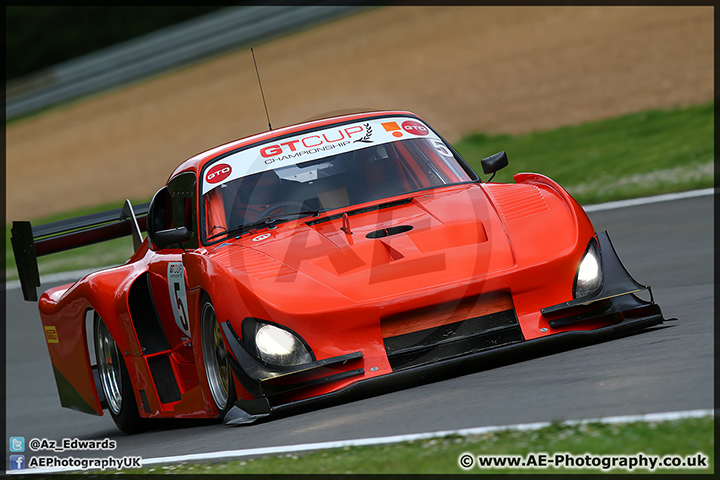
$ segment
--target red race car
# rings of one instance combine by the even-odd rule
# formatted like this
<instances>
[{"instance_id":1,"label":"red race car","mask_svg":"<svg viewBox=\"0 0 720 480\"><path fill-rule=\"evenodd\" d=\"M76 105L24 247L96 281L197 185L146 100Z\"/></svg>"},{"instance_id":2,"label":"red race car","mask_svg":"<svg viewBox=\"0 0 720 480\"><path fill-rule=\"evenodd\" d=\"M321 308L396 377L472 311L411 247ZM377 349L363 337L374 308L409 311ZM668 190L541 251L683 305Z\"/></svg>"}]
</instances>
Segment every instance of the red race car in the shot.
<instances>
[{"instance_id":1,"label":"red race car","mask_svg":"<svg viewBox=\"0 0 720 480\"><path fill-rule=\"evenodd\" d=\"M620 262L606 233L596 233L583 208L557 183L540 174L518 173L510 185L483 181L439 134L413 113L394 111L341 116L273 130L216 147L181 163L149 204L106 212L33 227L29 222L13 222L12 240L25 300L37 301L37 256L130 234L136 251L125 264L91 273L74 284L48 289L39 299L39 307L62 406L98 415L107 408L121 431L140 431L156 418L222 418L228 424L243 424L301 407L367 392L446 367L473 364L483 357L559 342L610 336L663 323L663 316L648 287L634 281ZM509 163L504 151L482 160L484 174L492 174ZM92 320L93 339L88 340L85 327Z\"/></svg>"}]
</instances>

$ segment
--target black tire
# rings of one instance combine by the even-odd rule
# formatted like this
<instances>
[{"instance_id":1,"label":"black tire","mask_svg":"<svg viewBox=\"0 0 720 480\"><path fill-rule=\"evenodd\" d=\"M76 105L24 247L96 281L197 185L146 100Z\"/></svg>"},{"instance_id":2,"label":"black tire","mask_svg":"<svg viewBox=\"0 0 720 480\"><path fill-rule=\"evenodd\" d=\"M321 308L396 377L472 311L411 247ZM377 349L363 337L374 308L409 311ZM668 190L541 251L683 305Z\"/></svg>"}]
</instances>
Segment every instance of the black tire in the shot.
<instances>
[{"instance_id":1,"label":"black tire","mask_svg":"<svg viewBox=\"0 0 720 480\"><path fill-rule=\"evenodd\" d=\"M135 399L134 390L123 357L110 333L101 317L95 312L93 335L101 387L108 406L108 410L118 428L125 433L137 433L147 430L150 426L150 420L140 417L137 403Z\"/></svg>"},{"instance_id":2,"label":"black tire","mask_svg":"<svg viewBox=\"0 0 720 480\"><path fill-rule=\"evenodd\" d=\"M215 407L219 413L218 417L223 418L233 405L237 398L234 380L221 330L211 300L207 295L203 295L200 314L200 338L204 368L208 385Z\"/></svg>"}]
</instances>

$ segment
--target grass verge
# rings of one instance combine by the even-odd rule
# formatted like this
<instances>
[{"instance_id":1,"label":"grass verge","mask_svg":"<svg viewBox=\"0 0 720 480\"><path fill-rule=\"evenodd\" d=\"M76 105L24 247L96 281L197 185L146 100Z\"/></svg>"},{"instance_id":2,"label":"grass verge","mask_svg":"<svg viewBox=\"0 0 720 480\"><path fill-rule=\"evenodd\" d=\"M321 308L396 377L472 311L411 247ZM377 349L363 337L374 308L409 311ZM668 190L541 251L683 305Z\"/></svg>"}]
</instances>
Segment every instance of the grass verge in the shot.
<instances>
[{"instance_id":1,"label":"grass verge","mask_svg":"<svg viewBox=\"0 0 720 480\"><path fill-rule=\"evenodd\" d=\"M100 267L124 263L133 253L132 239L128 236L51 255L38 258L38 268L41 275L52 273ZM109 203L45 217L33 220L32 225L39 225L69 218L110 210L121 208L125 200L114 203ZM11 224L6 226L6 280L16 280L18 276L11 241ZM150 198L146 199L130 200L135 205L148 202Z\"/></svg>"},{"instance_id":2,"label":"grass verge","mask_svg":"<svg viewBox=\"0 0 720 480\"><path fill-rule=\"evenodd\" d=\"M528 454L545 453L552 457L566 453L576 456L633 455L641 453L647 458L654 457L674 456L695 458L698 453L707 456L707 468L679 469L656 468L653 473L699 473L706 474L714 472L714 420L709 417L659 422L638 422L626 424L606 424L596 423L577 425L554 424L538 430L527 432L506 430L471 436L452 436L378 446L346 447L309 453L295 454L238 460L222 463L183 463L127 470L126 473L156 473L291 474L321 473L330 474L361 473L365 474L498 473L649 473L649 468L622 469L617 468L604 471L600 468L581 469L573 468L478 468L477 464L468 470L461 469L458 462L461 455L470 452L474 457L492 455L517 455L527 459Z\"/></svg>"},{"instance_id":3,"label":"grass verge","mask_svg":"<svg viewBox=\"0 0 720 480\"><path fill-rule=\"evenodd\" d=\"M460 140L454 146L476 171L481 172L480 160L492 154L505 149L509 158L509 166L497 174L495 182L512 182L512 174L520 172L539 172L552 178L563 186L582 204L587 204L709 187L713 186L714 140L714 101L695 106L665 110L652 110L584 124L517 136L473 134Z\"/></svg>"},{"instance_id":4,"label":"grass verge","mask_svg":"<svg viewBox=\"0 0 720 480\"><path fill-rule=\"evenodd\" d=\"M714 185L714 101L695 106L665 110L654 110L568 127L516 136L473 134L455 143L455 147L477 172L481 172L481 159L504 149L508 154L511 163L495 177L496 182L512 182L512 174L519 172L540 172L559 182L582 204L586 204L709 187ZM42 274L123 263L131 254L132 245L130 237L39 258L39 269ZM37 225L65 218L122 207L122 200L115 203L34 220ZM18 278L10 243L10 227L6 226L6 273L9 280Z\"/></svg>"}]
</instances>

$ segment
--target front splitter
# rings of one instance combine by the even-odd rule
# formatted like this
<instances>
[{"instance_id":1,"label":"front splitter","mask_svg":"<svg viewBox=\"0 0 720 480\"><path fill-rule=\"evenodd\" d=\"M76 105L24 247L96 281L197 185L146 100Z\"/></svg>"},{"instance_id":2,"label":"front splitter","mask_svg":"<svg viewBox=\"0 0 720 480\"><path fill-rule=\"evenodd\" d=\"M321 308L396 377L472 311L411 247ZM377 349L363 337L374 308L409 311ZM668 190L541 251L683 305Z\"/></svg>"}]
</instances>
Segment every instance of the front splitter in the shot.
<instances>
[{"instance_id":1,"label":"front splitter","mask_svg":"<svg viewBox=\"0 0 720 480\"><path fill-rule=\"evenodd\" d=\"M247 425L262 420L273 419L361 399L479 371L478 365L482 365L482 370L576 348L617 338L644 329L662 324L664 320L661 313L650 316L624 320L620 323L592 330L563 332L548 336L520 342L454 358L439 360L435 362L359 381L342 389L317 396L278 405L270 405L267 398L238 401L225 418L225 423L229 425Z\"/></svg>"}]
</instances>

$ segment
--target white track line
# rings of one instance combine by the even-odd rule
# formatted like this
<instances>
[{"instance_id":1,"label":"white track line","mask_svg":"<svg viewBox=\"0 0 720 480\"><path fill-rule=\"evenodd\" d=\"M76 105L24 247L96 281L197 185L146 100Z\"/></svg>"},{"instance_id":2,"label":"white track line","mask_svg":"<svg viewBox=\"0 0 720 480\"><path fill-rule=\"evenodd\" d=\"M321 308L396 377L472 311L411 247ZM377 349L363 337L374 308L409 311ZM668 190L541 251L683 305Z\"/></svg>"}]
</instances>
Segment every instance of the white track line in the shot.
<instances>
[{"instance_id":1,"label":"white track line","mask_svg":"<svg viewBox=\"0 0 720 480\"><path fill-rule=\"evenodd\" d=\"M199 462L211 460L229 460L241 458L332 449L354 446L375 446L435 438L440 438L452 435L464 436L484 434L499 431L532 431L551 426L551 422L532 423L497 426L491 426L422 433L315 443L233 450L142 459L142 467L159 464L167 464L183 462ZM619 424L638 422L656 422L705 417L714 415L714 409L697 410L617 416L565 421L559 424L570 426L592 423ZM6 474L19 473L29 474L42 473L53 473L75 471L80 469L68 468L45 468L41 469L7 470ZM131 473L131 468L124 472Z\"/></svg>"},{"instance_id":2,"label":"white track line","mask_svg":"<svg viewBox=\"0 0 720 480\"><path fill-rule=\"evenodd\" d=\"M586 212L594 212L655 203L710 195L714 195L714 187L705 189L654 196L641 198L610 202L586 206L583 207ZM55 282L67 282L77 280L92 272L110 267L106 266L88 270L78 270L45 275L41 276L41 284L45 284ZM5 290L11 290L20 288L20 284L19 280L12 280L5 283Z\"/></svg>"},{"instance_id":3,"label":"white track line","mask_svg":"<svg viewBox=\"0 0 720 480\"><path fill-rule=\"evenodd\" d=\"M705 189L660 195L648 197L616 201L593 205L589 205L583 207L586 212L593 212L597 211L610 210L627 207L643 205L667 201L671 201L683 199L710 195L714 195L714 187Z\"/></svg>"},{"instance_id":4,"label":"white track line","mask_svg":"<svg viewBox=\"0 0 720 480\"><path fill-rule=\"evenodd\" d=\"M536 430L550 426L552 422L539 422L535 423L496 426L491 426L391 436L306 444L224 451L201 454L193 454L145 459L141 462L145 465L165 463L186 462L198 460L247 457L251 456L268 455L316 450L342 448L348 446L358 446L381 445L457 435L461 436L480 435L491 432L507 430L514 431L527 431ZM562 425L575 425L589 423L605 423L612 424L637 422L641 421L650 422L666 421L711 416L715 413L713 409L699 410L638 415L617 416L601 418L564 421Z\"/></svg>"}]
</instances>

